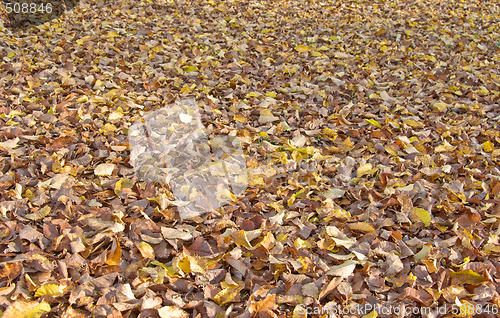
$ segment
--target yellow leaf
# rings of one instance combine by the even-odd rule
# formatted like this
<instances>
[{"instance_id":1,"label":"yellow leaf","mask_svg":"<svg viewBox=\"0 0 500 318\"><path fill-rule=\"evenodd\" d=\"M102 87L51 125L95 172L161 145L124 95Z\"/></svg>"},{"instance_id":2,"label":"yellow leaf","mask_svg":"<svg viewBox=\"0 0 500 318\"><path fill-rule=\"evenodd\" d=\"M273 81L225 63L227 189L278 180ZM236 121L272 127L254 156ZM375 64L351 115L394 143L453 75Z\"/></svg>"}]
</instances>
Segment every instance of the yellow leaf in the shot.
<instances>
[{"instance_id":1,"label":"yellow leaf","mask_svg":"<svg viewBox=\"0 0 500 318\"><path fill-rule=\"evenodd\" d=\"M339 143L339 147L342 151L346 152L351 150L354 146L351 141L350 138L351 137L347 137L340 145Z\"/></svg>"},{"instance_id":2,"label":"yellow leaf","mask_svg":"<svg viewBox=\"0 0 500 318\"><path fill-rule=\"evenodd\" d=\"M357 176L360 177L367 174L372 174L376 172L379 169L375 167L374 169L372 166L372 164L368 163L366 163L358 168L357 171Z\"/></svg>"},{"instance_id":3,"label":"yellow leaf","mask_svg":"<svg viewBox=\"0 0 500 318\"><path fill-rule=\"evenodd\" d=\"M305 240L300 239L302 238L297 238L294 243L294 246L300 249L301 248L312 248L312 247L311 243Z\"/></svg>"},{"instance_id":4,"label":"yellow leaf","mask_svg":"<svg viewBox=\"0 0 500 318\"><path fill-rule=\"evenodd\" d=\"M30 189L26 189L24 196L24 197L28 198L29 201L33 201L32 200L35 196Z\"/></svg>"},{"instance_id":5,"label":"yellow leaf","mask_svg":"<svg viewBox=\"0 0 500 318\"><path fill-rule=\"evenodd\" d=\"M208 268L207 269L208 264L208 260L200 257L196 255L191 256L190 254L188 257L191 271L195 273L205 274Z\"/></svg>"},{"instance_id":6,"label":"yellow leaf","mask_svg":"<svg viewBox=\"0 0 500 318\"><path fill-rule=\"evenodd\" d=\"M375 120L373 119L366 119L364 120L371 124L376 126L377 127L381 128L383 126Z\"/></svg>"},{"instance_id":7,"label":"yellow leaf","mask_svg":"<svg viewBox=\"0 0 500 318\"><path fill-rule=\"evenodd\" d=\"M194 66L185 66L184 68L184 72L188 73L191 72L198 71L198 67Z\"/></svg>"},{"instance_id":8,"label":"yellow leaf","mask_svg":"<svg viewBox=\"0 0 500 318\"><path fill-rule=\"evenodd\" d=\"M313 48L303 45L299 45L295 47L295 50L299 52L300 53L306 52L312 50Z\"/></svg>"},{"instance_id":9,"label":"yellow leaf","mask_svg":"<svg viewBox=\"0 0 500 318\"><path fill-rule=\"evenodd\" d=\"M20 124L16 121L13 121L12 119L7 122L5 123L10 126L16 126Z\"/></svg>"},{"instance_id":10,"label":"yellow leaf","mask_svg":"<svg viewBox=\"0 0 500 318\"><path fill-rule=\"evenodd\" d=\"M9 52L6 56L9 58L14 57L16 54L13 52Z\"/></svg>"},{"instance_id":11,"label":"yellow leaf","mask_svg":"<svg viewBox=\"0 0 500 318\"><path fill-rule=\"evenodd\" d=\"M233 119L239 122L243 123L247 123L248 119L244 116L241 114L235 114L237 115L233 115Z\"/></svg>"},{"instance_id":12,"label":"yellow leaf","mask_svg":"<svg viewBox=\"0 0 500 318\"><path fill-rule=\"evenodd\" d=\"M88 99L89 101L88 96L84 95L85 96L82 96L76 100L78 103L83 103L88 101Z\"/></svg>"},{"instance_id":13,"label":"yellow leaf","mask_svg":"<svg viewBox=\"0 0 500 318\"><path fill-rule=\"evenodd\" d=\"M108 123L106 123L99 131L100 133L104 133L106 135L111 134L109 133L113 132L117 130L117 128L114 124Z\"/></svg>"},{"instance_id":14,"label":"yellow leaf","mask_svg":"<svg viewBox=\"0 0 500 318\"><path fill-rule=\"evenodd\" d=\"M414 208L412 211L412 213L416 216L423 222L425 226L428 226L430 223L431 219L431 215L427 210L420 208Z\"/></svg>"},{"instance_id":15,"label":"yellow leaf","mask_svg":"<svg viewBox=\"0 0 500 318\"><path fill-rule=\"evenodd\" d=\"M174 260L174 265L185 273L187 274L192 272L196 273L205 274L208 268L209 264L209 260L200 257L196 255L191 255L185 253Z\"/></svg>"},{"instance_id":16,"label":"yellow leaf","mask_svg":"<svg viewBox=\"0 0 500 318\"><path fill-rule=\"evenodd\" d=\"M442 102L438 102L433 105L433 109L437 111L442 112L446 111L448 107L446 103Z\"/></svg>"},{"instance_id":17,"label":"yellow leaf","mask_svg":"<svg viewBox=\"0 0 500 318\"><path fill-rule=\"evenodd\" d=\"M95 96L91 98L90 101L91 102L95 103L100 104L106 103L106 99L104 97L100 96Z\"/></svg>"},{"instance_id":18,"label":"yellow leaf","mask_svg":"<svg viewBox=\"0 0 500 318\"><path fill-rule=\"evenodd\" d=\"M55 297L59 297L63 295L64 295L64 288L61 286L57 284L47 284L49 285L40 286L35 293L35 297L39 297L47 295L50 296Z\"/></svg>"},{"instance_id":19,"label":"yellow leaf","mask_svg":"<svg viewBox=\"0 0 500 318\"><path fill-rule=\"evenodd\" d=\"M415 120L411 119L408 119L403 122L403 123L413 128L423 128L424 126L424 124Z\"/></svg>"},{"instance_id":20,"label":"yellow leaf","mask_svg":"<svg viewBox=\"0 0 500 318\"><path fill-rule=\"evenodd\" d=\"M113 38L121 36L117 33L113 31L110 31L107 35L108 38Z\"/></svg>"},{"instance_id":21,"label":"yellow leaf","mask_svg":"<svg viewBox=\"0 0 500 318\"><path fill-rule=\"evenodd\" d=\"M238 293L238 289L236 288L227 288L225 289L224 289L214 296L214 301L220 306L221 306L229 302L232 302Z\"/></svg>"},{"instance_id":22,"label":"yellow leaf","mask_svg":"<svg viewBox=\"0 0 500 318\"><path fill-rule=\"evenodd\" d=\"M494 144L489 141L487 141L482 144L482 149L487 152L491 152L495 149Z\"/></svg>"},{"instance_id":23,"label":"yellow leaf","mask_svg":"<svg viewBox=\"0 0 500 318\"><path fill-rule=\"evenodd\" d=\"M329 137L333 139L334 141L338 135L337 134L334 129L328 128L324 128L321 132L321 134Z\"/></svg>"},{"instance_id":24,"label":"yellow leaf","mask_svg":"<svg viewBox=\"0 0 500 318\"><path fill-rule=\"evenodd\" d=\"M266 184L262 176L254 175L249 175L248 184L252 186L259 187L264 187Z\"/></svg>"},{"instance_id":25,"label":"yellow leaf","mask_svg":"<svg viewBox=\"0 0 500 318\"><path fill-rule=\"evenodd\" d=\"M45 312L49 312L51 309L49 304L45 302L39 303L35 301L27 301L21 300L13 303L9 305L9 306L6 310L1 317L4 318L38 318L44 314Z\"/></svg>"},{"instance_id":26,"label":"yellow leaf","mask_svg":"<svg viewBox=\"0 0 500 318\"><path fill-rule=\"evenodd\" d=\"M76 43L81 46L83 46L90 38L90 36L86 36L80 39L76 40Z\"/></svg>"},{"instance_id":27,"label":"yellow leaf","mask_svg":"<svg viewBox=\"0 0 500 318\"><path fill-rule=\"evenodd\" d=\"M247 94L246 93L245 98L250 98L257 97L261 95L259 92L251 92Z\"/></svg>"},{"instance_id":28,"label":"yellow leaf","mask_svg":"<svg viewBox=\"0 0 500 318\"><path fill-rule=\"evenodd\" d=\"M464 270L457 272L450 272L450 274L452 278L452 280L456 280L460 282L458 283L465 284L469 284L473 285L481 283L487 281L487 278L469 269L468 270Z\"/></svg>"},{"instance_id":29,"label":"yellow leaf","mask_svg":"<svg viewBox=\"0 0 500 318\"><path fill-rule=\"evenodd\" d=\"M191 273L190 263L188 257L183 257L185 258L176 258L174 262L174 265L184 273L188 274Z\"/></svg>"},{"instance_id":30,"label":"yellow leaf","mask_svg":"<svg viewBox=\"0 0 500 318\"><path fill-rule=\"evenodd\" d=\"M140 252L143 257L149 259L153 259L155 258L154 249L146 242L140 242L137 246Z\"/></svg>"},{"instance_id":31,"label":"yellow leaf","mask_svg":"<svg viewBox=\"0 0 500 318\"><path fill-rule=\"evenodd\" d=\"M13 110L7 115L10 117L18 116L22 116L26 114L25 113L19 110Z\"/></svg>"},{"instance_id":32,"label":"yellow leaf","mask_svg":"<svg viewBox=\"0 0 500 318\"><path fill-rule=\"evenodd\" d=\"M122 253L121 252L121 248L119 242L113 242L113 246L111 251L107 254L106 259L106 264L112 266L119 265L121 261L121 257Z\"/></svg>"},{"instance_id":33,"label":"yellow leaf","mask_svg":"<svg viewBox=\"0 0 500 318\"><path fill-rule=\"evenodd\" d=\"M252 248L252 246L248 240L248 239L244 230L240 230L233 236L234 238L235 243L239 246L243 246L247 248Z\"/></svg>"},{"instance_id":34,"label":"yellow leaf","mask_svg":"<svg viewBox=\"0 0 500 318\"><path fill-rule=\"evenodd\" d=\"M364 232L366 233L370 232L375 231L375 229L371 224L364 222L358 222L354 223L349 223L348 226L351 230L354 230Z\"/></svg>"},{"instance_id":35,"label":"yellow leaf","mask_svg":"<svg viewBox=\"0 0 500 318\"><path fill-rule=\"evenodd\" d=\"M275 98L277 95L277 93L273 91L269 91L271 92L267 92L266 95L268 97Z\"/></svg>"},{"instance_id":36,"label":"yellow leaf","mask_svg":"<svg viewBox=\"0 0 500 318\"><path fill-rule=\"evenodd\" d=\"M116 95L117 97L119 93L119 90L115 88L113 89L112 89L106 93L104 94L104 98L105 97L112 100L115 99Z\"/></svg>"}]
</instances>

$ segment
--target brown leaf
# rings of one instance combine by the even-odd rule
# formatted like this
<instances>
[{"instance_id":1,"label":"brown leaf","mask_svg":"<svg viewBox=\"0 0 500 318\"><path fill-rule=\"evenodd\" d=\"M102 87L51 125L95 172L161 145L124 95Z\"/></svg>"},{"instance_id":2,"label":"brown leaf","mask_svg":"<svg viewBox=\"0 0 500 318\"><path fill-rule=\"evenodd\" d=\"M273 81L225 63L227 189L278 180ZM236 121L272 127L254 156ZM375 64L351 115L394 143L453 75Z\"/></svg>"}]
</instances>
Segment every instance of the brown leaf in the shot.
<instances>
[{"instance_id":1,"label":"brown leaf","mask_svg":"<svg viewBox=\"0 0 500 318\"><path fill-rule=\"evenodd\" d=\"M5 279L9 281L12 281L22 273L23 267L21 262L2 262L4 263L0 263L0 279Z\"/></svg>"},{"instance_id":2,"label":"brown leaf","mask_svg":"<svg viewBox=\"0 0 500 318\"><path fill-rule=\"evenodd\" d=\"M275 314L271 311L276 305L276 295L274 294L269 294L263 299L259 301L256 301L250 304L249 309L249 311L251 315L251 317L267 318L268 317L275 317Z\"/></svg>"},{"instance_id":3,"label":"brown leaf","mask_svg":"<svg viewBox=\"0 0 500 318\"><path fill-rule=\"evenodd\" d=\"M406 287L400 297L401 299L408 298L409 298L418 302L425 306L430 306L434 299L433 298L429 293L424 290L420 289L415 289L410 287Z\"/></svg>"}]
</instances>

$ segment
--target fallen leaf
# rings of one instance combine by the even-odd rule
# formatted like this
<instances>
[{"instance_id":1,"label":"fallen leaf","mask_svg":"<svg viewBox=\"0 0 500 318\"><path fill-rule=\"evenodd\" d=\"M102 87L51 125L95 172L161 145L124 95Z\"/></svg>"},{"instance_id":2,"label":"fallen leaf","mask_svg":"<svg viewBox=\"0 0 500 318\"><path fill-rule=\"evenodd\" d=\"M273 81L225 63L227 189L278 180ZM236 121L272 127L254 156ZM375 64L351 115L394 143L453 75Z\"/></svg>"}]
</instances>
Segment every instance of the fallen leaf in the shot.
<instances>
[{"instance_id":1,"label":"fallen leaf","mask_svg":"<svg viewBox=\"0 0 500 318\"><path fill-rule=\"evenodd\" d=\"M109 163L104 163L97 166L96 166L94 170L94 174L98 176L111 176L115 168L115 164Z\"/></svg>"},{"instance_id":2,"label":"fallen leaf","mask_svg":"<svg viewBox=\"0 0 500 318\"><path fill-rule=\"evenodd\" d=\"M14 302L8 306L5 312L3 313L2 318L36 318L41 317L44 313L48 312L52 309L49 304L45 302L40 303L35 301L28 301L20 300Z\"/></svg>"},{"instance_id":3,"label":"fallen leaf","mask_svg":"<svg viewBox=\"0 0 500 318\"><path fill-rule=\"evenodd\" d=\"M360 231L365 233L369 233L370 232L375 231L375 229L371 224L364 222L357 222L355 223L349 223L347 224L348 226L351 230Z\"/></svg>"},{"instance_id":4,"label":"fallen leaf","mask_svg":"<svg viewBox=\"0 0 500 318\"><path fill-rule=\"evenodd\" d=\"M146 242L139 242L141 243L137 244L137 248L138 248L141 254L144 258L151 259L155 259L155 253L153 248Z\"/></svg>"},{"instance_id":5,"label":"fallen leaf","mask_svg":"<svg viewBox=\"0 0 500 318\"><path fill-rule=\"evenodd\" d=\"M20 140L18 137L16 137L3 142L0 142L0 149L7 150L11 150L16 148L19 146L18 144Z\"/></svg>"},{"instance_id":6,"label":"fallen leaf","mask_svg":"<svg viewBox=\"0 0 500 318\"><path fill-rule=\"evenodd\" d=\"M338 276L342 278L346 278L350 276L353 272L356 266L356 262L352 260L349 260L340 265L332 266L326 274L329 275Z\"/></svg>"},{"instance_id":7,"label":"fallen leaf","mask_svg":"<svg viewBox=\"0 0 500 318\"><path fill-rule=\"evenodd\" d=\"M158 309L158 313L160 317L161 318L185 318L189 317L189 314L185 311L181 309L174 306L165 306Z\"/></svg>"}]
</instances>

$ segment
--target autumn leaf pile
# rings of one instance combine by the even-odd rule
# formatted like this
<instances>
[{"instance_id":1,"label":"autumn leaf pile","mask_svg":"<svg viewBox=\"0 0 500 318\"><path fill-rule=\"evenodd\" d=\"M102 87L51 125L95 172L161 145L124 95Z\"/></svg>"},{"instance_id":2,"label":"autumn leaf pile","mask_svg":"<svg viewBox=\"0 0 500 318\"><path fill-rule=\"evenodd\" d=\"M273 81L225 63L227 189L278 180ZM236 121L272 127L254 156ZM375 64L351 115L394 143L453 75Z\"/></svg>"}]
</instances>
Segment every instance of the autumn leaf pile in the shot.
<instances>
[{"instance_id":1,"label":"autumn leaf pile","mask_svg":"<svg viewBox=\"0 0 500 318\"><path fill-rule=\"evenodd\" d=\"M87 0L55 20L24 30L10 30L7 20L0 23L0 307L5 317L306 317L304 309L373 305L414 308L460 305L462 309L500 307L500 164L500 4L496 1L447 0L229 1L101 1ZM182 221L168 185L138 180L129 161L128 128L149 113L184 98L196 98L208 135L228 135L240 137L246 155L249 185L243 196L218 210ZM373 310L365 317L393 317ZM483 317L495 317L494 312L483 312Z\"/></svg>"}]
</instances>

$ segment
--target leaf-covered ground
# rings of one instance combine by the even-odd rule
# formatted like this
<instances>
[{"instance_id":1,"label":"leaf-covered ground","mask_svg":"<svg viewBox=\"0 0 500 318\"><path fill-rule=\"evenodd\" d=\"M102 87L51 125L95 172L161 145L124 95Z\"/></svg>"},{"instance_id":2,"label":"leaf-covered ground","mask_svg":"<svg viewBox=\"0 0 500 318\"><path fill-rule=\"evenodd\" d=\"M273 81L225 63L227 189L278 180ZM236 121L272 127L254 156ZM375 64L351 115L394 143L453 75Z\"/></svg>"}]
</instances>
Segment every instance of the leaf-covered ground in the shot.
<instances>
[{"instance_id":1,"label":"leaf-covered ground","mask_svg":"<svg viewBox=\"0 0 500 318\"><path fill-rule=\"evenodd\" d=\"M414 312L405 317L446 317L468 316L497 317L500 304L500 167L500 105L500 4L496 1L443 0L331 1L168 1L84 1L56 20L25 30L10 30L7 20L0 23L0 307L4 317L232 317L307 317L323 317L329 308L333 317L396 317L386 310L333 314L335 309L371 305ZM138 180L129 161L128 127L148 113L189 96L197 100L208 135L225 134L241 137L247 161L249 185L242 197L216 211L182 221L168 185ZM417 314L419 308L436 310L447 305L447 313Z\"/></svg>"}]
</instances>

